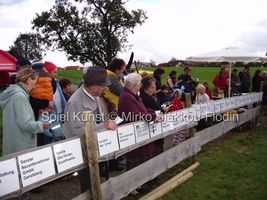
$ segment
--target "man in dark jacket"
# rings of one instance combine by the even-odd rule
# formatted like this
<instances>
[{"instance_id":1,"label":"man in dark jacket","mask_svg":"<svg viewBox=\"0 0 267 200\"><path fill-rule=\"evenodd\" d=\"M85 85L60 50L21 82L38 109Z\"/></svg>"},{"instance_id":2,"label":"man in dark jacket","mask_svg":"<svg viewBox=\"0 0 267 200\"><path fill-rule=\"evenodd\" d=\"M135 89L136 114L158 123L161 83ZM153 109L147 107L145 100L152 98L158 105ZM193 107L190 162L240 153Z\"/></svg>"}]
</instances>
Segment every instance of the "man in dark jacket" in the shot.
<instances>
[{"instance_id":1,"label":"man in dark jacket","mask_svg":"<svg viewBox=\"0 0 267 200\"><path fill-rule=\"evenodd\" d=\"M249 71L249 69L250 71L249 66L245 66L244 70L241 72L239 72L239 77L241 82L240 91L242 93L248 93L250 88L251 82L251 76Z\"/></svg>"}]
</instances>

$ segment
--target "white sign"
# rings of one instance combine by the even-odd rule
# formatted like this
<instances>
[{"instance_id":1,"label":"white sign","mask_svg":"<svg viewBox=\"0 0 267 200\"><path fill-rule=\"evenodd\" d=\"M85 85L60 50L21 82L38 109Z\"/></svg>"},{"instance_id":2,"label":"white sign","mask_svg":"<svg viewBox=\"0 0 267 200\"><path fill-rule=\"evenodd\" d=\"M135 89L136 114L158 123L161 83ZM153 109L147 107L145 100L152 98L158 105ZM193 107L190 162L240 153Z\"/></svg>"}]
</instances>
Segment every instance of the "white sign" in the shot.
<instances>
[{"instance_id":1,"label":"white sign","mask_svg":"<svg viewBox=\"0 0 267 200\"><path fill-rule=\"evenodd\" d=\"M180 126L184 126L185 125L189 122L188 117L188 109L182 109L181 111L180 109L181 117L179 121L180 121Z\"/></svg>"},{"instance_id":2,"label":"white sign","mask_svg":"<svg viewBox=\"0 0 267 200\"><path fill-rule=\"evenodd\" d=\"M102 156L118 150L119 150L119 147L117 135L117 131L115 130L108 130L101 132L97 133L97 138L98 142L99 152L100 156Z\"/></svg>"},{"instance_id":3,"label":"white sign","mask_svg":"<svg viewBox=\"0 0 267 200\"><path fill-rule=\"evenodd\" d=\"M173 129L173 124L170 120L169 122L168 119L167 115L164 116L166 116L165 120L161 123L162 125L162 129L163 133L167 132Z\"/></svg>"},{"instance_id":4,"label":"white sign","mask_svg":"<svg viewBox=\"0 0 267 200\"><path fill-rule=\"evenodd\" d=\"M236 108L235 101L236 98L234 97L232 98L230 98L231 109L232 109Z\"/></svg>"},{"instance_id":5,"label":"white sign","mask_svg":"<svg viewBox=\"0 0 267 200\"><path fill-rule=\"evenodd\" d=\"M214 114L214 101L209 101L207 104L207 108L208 114Z\"/></svg>"},{"instance_id":6,"label":"white sign","mask_svg":"<svg viewBox=\"0 0 267 200\"><path fill-rule=\"evenodd\" d=\"M220 101L220 112L226 111L225 110L225 99L218 100Z\"/></svg>"},{"instance_id":7,"label":"white sign","mask_svg":"<svg viewBox=\"0 0 267 200\"><path fill-rule=\"evenodd\" d=\"M139 122L138 122L134 124L135 134L136 138L136 142L140 142L150 138L149 133L148 123L143 121Z\"/></svg>"},{"instance_id":8,"label":"white sign","mask_svg":"<svg viewBox=\"0 0 267 200\"><path fill-rule=\"evenodd\" d=\"M231 106L231 100L232 99L229 98L225 99L225 110L231 110L232 109Z\"/></svg>"},{"instance_id":9,"label":"white sign","mask_svg":"<svg viewBox=\"0 0 267 200\"><path fill-rule=\"evenodd\" d=\"M133 124L131 124L124 126L120 127L119 126L117 130L118 134L119 144L121 149L132 145L135 144L135 139L134 128Z\"/></svg>"},{"instance_id":10,"label":"white sign","mask_svg":"<svg viewBox=\"0 0 267 200\"><path fill-rule=\"evenodd\" d=\"M0 197L9 193L14 192L20 189L18 174L16 162L16 159L14 158L12 159L11 159L3 161L0 162Z\"/></svg>"},{"instance_id":11,"label":"white sign","mask_svg":"<svg viewBox=\"0 0 267 200\"><path fill-rule=\"evenodd\" d=\"M203 103L201 104L200 105L200 110L201 116L202 118L207 116L208 111L208 107L207 103Z\"/></svg>"},{"instance_id":12,"label":"white sign","mask_svg":"<svg viewBox=\"0 0 267 200\"><path fill-rule=\"evenodd\" d=\"M159 135L163 133L162 131L162 127L160 122L156 123L153 122L149 123L150 136L153 137Z\"/></svg>"},{"instance_id":13,"label":"white sign","mask_svg":"<svg viewBox=\"0 0 267 200\"><path fill-rule=\"evenodd\" d=\"M54 154L56 161L57 168L59 173L79 165L83 163L82 151L81 146L80 138L78 138L73 140L58 144L57 144L53 146Z\"/></svg>"},{"instance_id":14,"label":"white sign","mask_svg":"<svg viewBox=\"0 0 267 200\"><path fill-rule=\"evenodd\" d=\"M55 174L55 170L54 163L53 155L51 147L47 147L42 149L29 153L18 156L19 167L21 174L22 183L23 187L25 187L41 180L49 177Z\"/></svg>"},{"instance_id":15,"label":"white sign","mask_svg":"<svg viewBox=\"0 0 267 200\"><path fill-rule=\"evenodd\" d=\"M195 107L192 107L188 108L188 119L190 122L195 121L196 121L196 108Z\"/></svg>"},{"instance_id":16,"label":"white sign","mask_svg":"<svg viewBox=\"0 0 267 200\"><path fill-rule=\"evenodd\" d=\"M195 104L191 107L194 107L196 111L196 120L199 120L201 115L201 109L200 104Z\"/></svg>"},{"instance_id":17,"label":"white sign","mask_svg":"<svg viewBox=\"0 0 267 200\"><path fill-rule=\"evenodd\" d=\"M173 128L177 128L182 126L181 123L181 112L180 110L178 111L171 112L169 115L171 116L169 117L171 120Z\"/></svg>"},{"instance_id":18,"label":"white sign","mask_svg":"<svg viewBox=\"0 0 267 200\"><path fill-rule=\"evenodd\" d=\"M214 109L215 113L220 113L221 111L221 107L220 106L221 102L218 100L214 102Z\"/></svg>"}]
</instances>

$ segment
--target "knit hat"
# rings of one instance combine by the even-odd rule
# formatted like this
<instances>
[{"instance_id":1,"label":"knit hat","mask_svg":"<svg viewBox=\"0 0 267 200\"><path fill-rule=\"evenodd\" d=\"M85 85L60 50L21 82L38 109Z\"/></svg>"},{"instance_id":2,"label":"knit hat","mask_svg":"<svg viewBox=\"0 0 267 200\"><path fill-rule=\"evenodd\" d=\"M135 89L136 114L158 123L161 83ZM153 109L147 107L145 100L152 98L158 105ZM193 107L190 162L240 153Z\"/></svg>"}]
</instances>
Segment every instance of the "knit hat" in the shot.
<instances>
[{"instance_id":1,"label":"knit hat","mask_svg":"<svg viewBox=\"0 0 267 200\"><path fill-rule=\"evenodd\" d=\"M57 67L54 63L47 61L45 61L44 66L44 67L47 71L48 72L50 73L56 70L57 68Z\"/></svg>"},{"instance_id":2,"label":"knit hat","mask_svg":"<svg viewBox=\"0 0 267 200\"><path fill-rule=\"evenodd\" d=\"M44 66L43 62L39 61L32 63L32 69L42 69Z\"/></svg>"},{"instance_id":3,"label":"knit hat","mask_svg":"<svg viewBox=\"0 0 267 200\"><path fill-rule=\"evenodd\" d=\"M83 76L85 86L94 86L92 85L105 86L110 85L110 82L108 78L107 77L107 73L105 69L101 67L97 67L96 66L88 68L87 72Z\"/></svg>"},{"instance_id":4,"label":"knit hat","mask_svg":"<svg viewBox=\"0 0 267 200\"><path fill-rule=\"evenodd\" d=\"M16 70L18 71L22 66L26 66L31 67L31 63L28 59L24 58L20 58L22 59L18 59L16 63Z\"/></svg>"}]
</instances>

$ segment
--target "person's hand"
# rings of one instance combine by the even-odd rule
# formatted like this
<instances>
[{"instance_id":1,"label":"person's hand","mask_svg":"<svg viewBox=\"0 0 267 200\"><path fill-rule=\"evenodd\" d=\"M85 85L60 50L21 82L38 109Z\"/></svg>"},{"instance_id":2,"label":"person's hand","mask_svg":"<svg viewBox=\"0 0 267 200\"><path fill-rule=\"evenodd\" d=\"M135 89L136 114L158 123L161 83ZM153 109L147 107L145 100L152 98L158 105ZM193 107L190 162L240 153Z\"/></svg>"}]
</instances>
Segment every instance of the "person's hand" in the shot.
<instances>
[{"instance_id":1,"label":"person's hand","mask_svg":"<svg viewBox=\"0 0 267 200\"><path fill-rule=\"evenodd\" d=\"M165 106L163 108L162 106L162 110L165 112L168 112L170 107L166 106Z\"/></svg>"},{"instance_id":2,"label":"person's hand","mask_svg":"<svg viewBox=\"0 0 267 200\"><path fill-rule=\"evenodd\" d=\"M104 122L104 124L105 128L111 130L115 130L117 125L116 126L116 122L113 120L108 120Z\"/></svg>"},{"instance_id":3,"label":"person's hand","mask_svg":"<svg viewBox=\"0 0 267 200\"><path fill-rule=\"evenodd\" d=\"M155 119L154 121L156 122L160 122L164 120L164 115L163 114L159 114Z\"/></svg>"},{"instance_id":4,"label":"person's hand","mask_svg":"<svg viewBox=\"0 0 267 200\"><path fill-rule=\"evenodd\" d=\"M47 122L43 122L43 128L48 128L50 124L50 122L46 121Z\"/></svg>"}]
</instances>

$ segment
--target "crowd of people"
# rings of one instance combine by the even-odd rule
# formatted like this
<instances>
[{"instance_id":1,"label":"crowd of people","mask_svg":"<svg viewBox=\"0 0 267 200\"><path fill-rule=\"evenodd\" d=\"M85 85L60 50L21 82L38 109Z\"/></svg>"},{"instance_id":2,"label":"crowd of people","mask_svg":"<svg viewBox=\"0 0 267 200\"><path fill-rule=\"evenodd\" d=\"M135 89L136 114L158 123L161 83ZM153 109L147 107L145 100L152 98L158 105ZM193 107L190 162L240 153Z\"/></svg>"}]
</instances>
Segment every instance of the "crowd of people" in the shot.
<instances>
[{"instance_id":1,"label":"crowd of people","mask_svg":"<svg viewBox=\"0 0 267 200\"><path fill-rule=\"evenodd\" d=\"M118 116L123 119L123 124L141 120L158 122L162 120L162 114L185 108L185 93L191 93L192 103L203 103L208 102L212 99L222 98L228 96L229 81L231 81L231 95L250 92L251 82L253 92L260 91L261 81L265 82L265 91L267 87L267 73L258 69L252 79L247 65L243 71L232 70L231 76L229 80L228 64L223 64L213 81L215 91L211 92L207 81L202 83L192 77L192 70L187 66L183 68L183 73L178 75L175 70L169 73L166 84L162 82L162 77L165 73L164 68L156 68L152 76L146 74L130 73L124 76L126 65L122 59L116 58L105 68L97 66L86 68L78 88L72 95L71 87L72 83L69 78L63 78L57 81L57 66L51 62L38 62L32 63L26 59L20 59L17 63L17 74L11 85L5 91L0 94L0 105L3 109L3 155L7 155L15 152L84 134L84 124L83 111L92 111L94 118L96 131L103 129L115 130L117 125L114 119ZM160 139L136 149L126 154L126 171L163 152L164 139ZM85 192L90 186L89 168L79 171L79 178L81 185L81 192ZM177 145L188 138L188 131L182 130L173 135L173 145ZM117 160L109 161L110 170L122 170ZM104 168L100 165L100 170Z\"/></svg>"}]
</instances>

